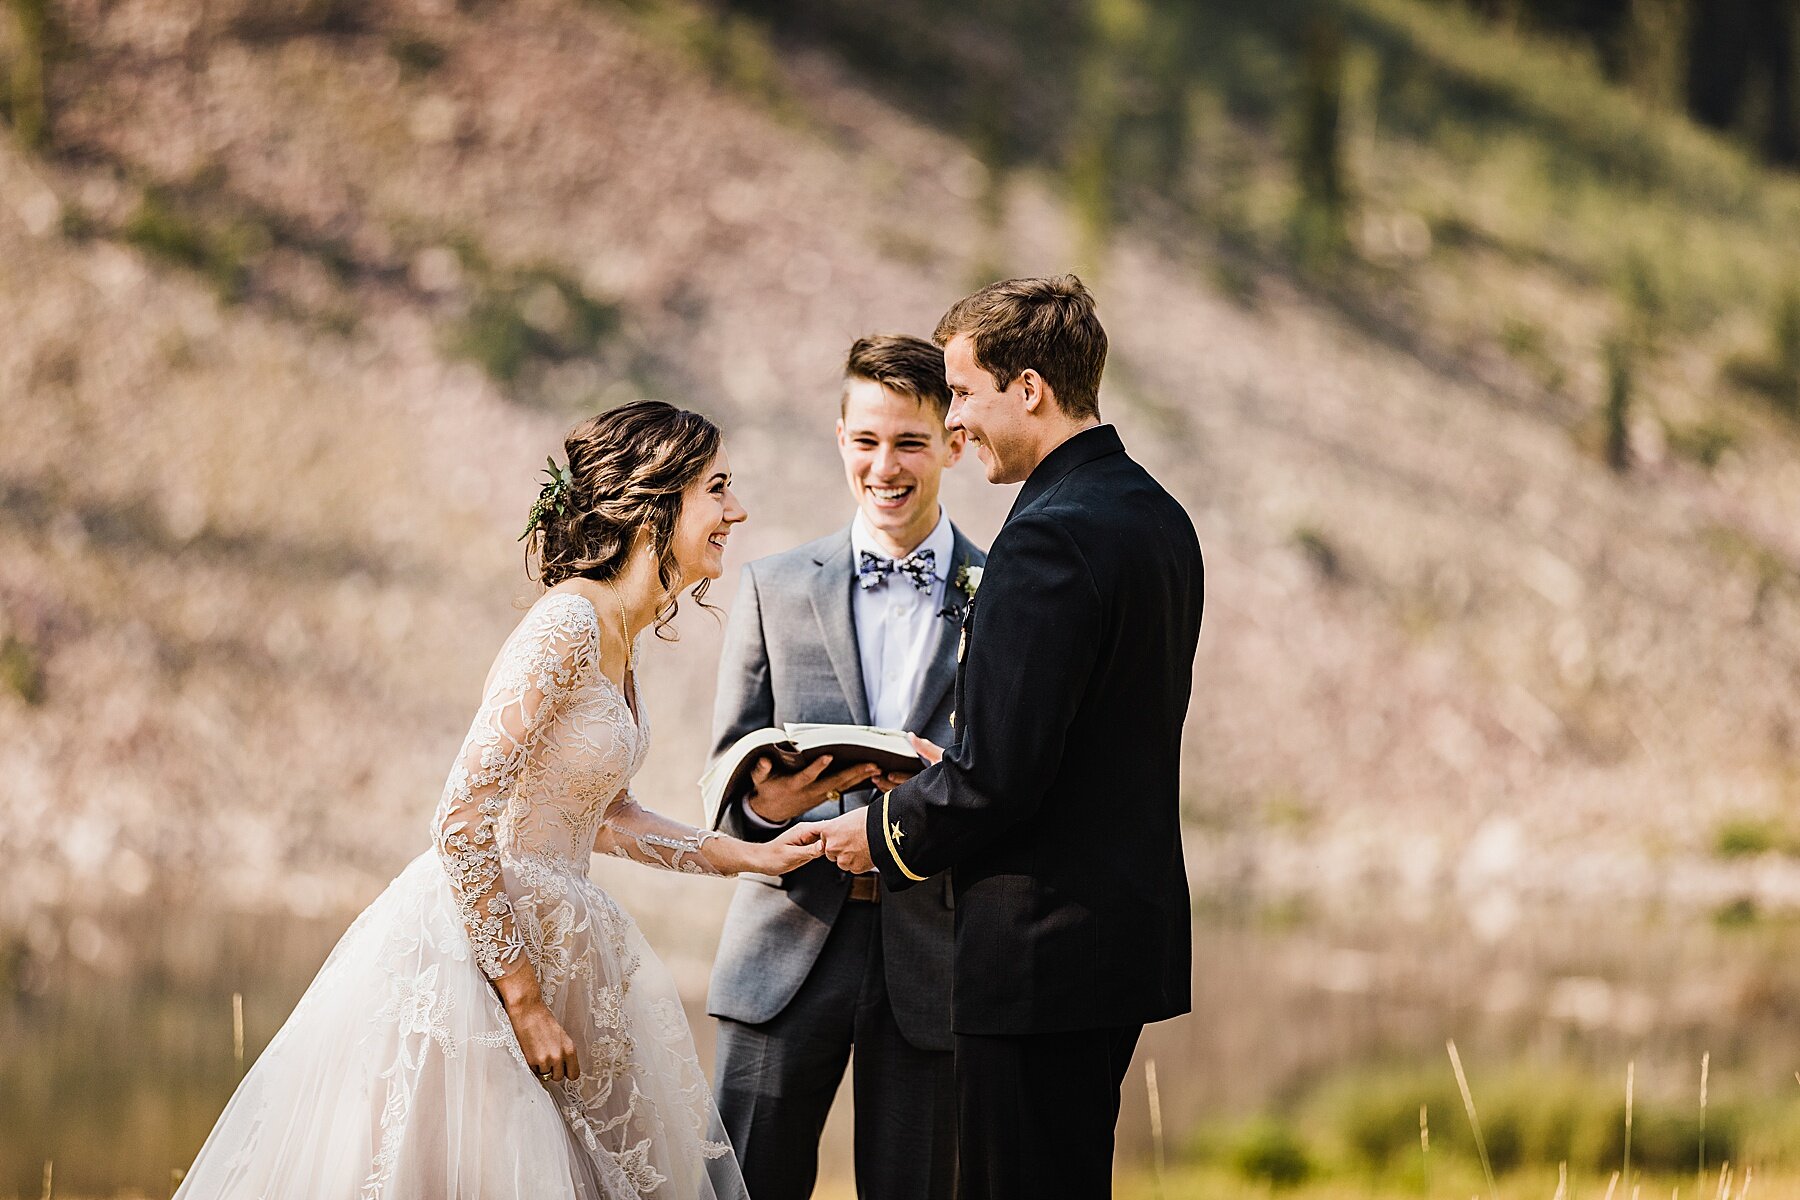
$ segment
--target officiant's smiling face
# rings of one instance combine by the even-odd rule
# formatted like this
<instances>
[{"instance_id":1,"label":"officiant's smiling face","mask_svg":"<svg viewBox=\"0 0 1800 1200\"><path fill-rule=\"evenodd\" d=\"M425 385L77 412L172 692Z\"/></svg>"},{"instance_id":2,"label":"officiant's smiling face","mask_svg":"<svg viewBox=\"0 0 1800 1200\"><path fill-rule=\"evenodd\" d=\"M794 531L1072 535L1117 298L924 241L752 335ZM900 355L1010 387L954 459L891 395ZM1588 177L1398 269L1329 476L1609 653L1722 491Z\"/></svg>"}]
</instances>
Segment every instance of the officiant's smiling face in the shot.
<instances>
[{"instance_id":1,"label":"officiant's smiling face","mask_svg":"<svg viewBox=\"0 0 1800 1200\"><path fill-rule=\"evenodd\" d=\"M939 518L939 494L943 471L961 458L963 436L949 433L933 404L872 379L852 378L846 382L842 416L837 425L837 441L851 491L864 517L892 555L908 554L930 535Z\"/></svg>"}]
</instances>

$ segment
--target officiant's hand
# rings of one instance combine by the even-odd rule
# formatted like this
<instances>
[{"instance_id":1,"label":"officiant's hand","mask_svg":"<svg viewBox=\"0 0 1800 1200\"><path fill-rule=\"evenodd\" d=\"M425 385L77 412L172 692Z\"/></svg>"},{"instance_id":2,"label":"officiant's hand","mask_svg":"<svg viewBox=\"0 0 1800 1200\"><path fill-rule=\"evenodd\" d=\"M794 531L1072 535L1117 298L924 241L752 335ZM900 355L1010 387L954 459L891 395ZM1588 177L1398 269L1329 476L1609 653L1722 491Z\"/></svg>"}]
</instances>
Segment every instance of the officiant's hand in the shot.
<instances>
[{"instance_id":1,"label":"officiant's hand","mask_svg":"<svg viewBox=\"0 0 1800 1200\"><path fill-rule=\"evenodd\" d=\"M923 737L909 733L908 736L915 750L928 765L934 765L942 760L944 753L943 748Z\"/></svg>"},{"instance_id":2,"label":"officiant's hand","mask_svg":"<svg viewBox=\"0 0 1800 1200\"><path fill-rule=\"evenodd\" d=\"M826 821L807 823L797 827L794 832L806 838L815 838L823 844L825 856L829 858L841 869L850 873L865 873L874 869L867 838L867 814L860 809Z\"/></svg>"},{"instance_id":3,"label":"officiant's hand","mask_svg":"<svg viewBox=\"0 0 1800 1200\"><path fill-rule=\"evenodd\" d=\"M773 824L783 824L793 820L820 804L841 796L843 792L862 786L880 775L879 768L871 764L855 764L826 774L832 763L831 755L822 755L801 770L790 773L776 771L775 761L768 757L761 758L754 767L751 779L753 790L747 798L754 815Z\"/></svg>"},{"instance_id":4,"label":"officiant's hand","mask_svg":"<svg viewBox=\"0 0 1800 1200\"><path fill-rule=\"evenodd\" d=\"M934 765L942 759L944 752L943 748L924 738L910 732L908 736L916 752L927 766ZM873 786L884 793L888 792L915 777L918 772L890 772L877 776L871 781Z\"/></svg>"}]
</instances>

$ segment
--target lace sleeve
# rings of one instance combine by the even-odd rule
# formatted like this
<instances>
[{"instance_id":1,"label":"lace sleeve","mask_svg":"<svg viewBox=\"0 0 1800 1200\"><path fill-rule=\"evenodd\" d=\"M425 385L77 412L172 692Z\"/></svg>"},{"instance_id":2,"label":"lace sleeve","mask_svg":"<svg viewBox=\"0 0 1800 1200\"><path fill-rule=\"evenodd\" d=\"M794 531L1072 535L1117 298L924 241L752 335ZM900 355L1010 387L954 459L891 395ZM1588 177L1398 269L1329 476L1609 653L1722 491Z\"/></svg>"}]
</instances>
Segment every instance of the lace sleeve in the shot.
<instances>
[{"instance_id":1,"label":"lace sleeve","mask_svg":"<svg viewBox=\"0 0 1800 1200\"><path fill-rule=\"evenodd\" d=\"M524 951L510 899L503 886L497 827L513 796L535 741L579 680L596 663L599 633L592 605L580 597L564 593L542 600L504 647L437 809L433 841L455 892L477 963L490 980L504 976Z\"/></svg>"},{"instance_id":2,"label":"lace sleeve","mask_svg":"<svg viewBox=\"0 0 1800 1200\"><path fill-rule=\"evenodd\" d=\"M702 852L707 841L723 836L716 831L701 830L640 807L627 788L621 791L609 806L594 845L596 853L608 853L652 866L695 874L718 875L722 873Z\"/></svg>"}]
</instances>

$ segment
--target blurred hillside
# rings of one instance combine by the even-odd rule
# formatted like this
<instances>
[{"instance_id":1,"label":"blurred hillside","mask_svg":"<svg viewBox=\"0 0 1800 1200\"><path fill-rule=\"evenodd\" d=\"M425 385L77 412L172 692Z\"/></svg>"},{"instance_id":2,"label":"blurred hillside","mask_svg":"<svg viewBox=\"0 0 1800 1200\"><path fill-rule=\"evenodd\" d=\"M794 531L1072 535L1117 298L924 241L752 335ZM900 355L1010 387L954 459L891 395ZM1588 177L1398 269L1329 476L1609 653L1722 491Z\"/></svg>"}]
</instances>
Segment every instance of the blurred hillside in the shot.
<instances>
[{"instance_id":1,"label":"blurred hillside","mask_svg":"<svg viewBox=\"0 0 1800 1200\"><path fill-rule=\"evenodd\" d=\"M6 53L10 139L0 156L0 796L7 923L26 931L18 960L121 951L101 924L71 938L45 913L186 900L318 915L361 904L425 838L425 824L491 654L528 595L515 542L541 460L576 416L645 393L694 405L722 421L752 521L733 542L734 567L848 520L829 432L842 349L870 329L928 330L949 301L988 277L1080 267L1093 283L1115 346L1103 402L1132 448L1190 508L1209 556L1210 601L1189 735L1193 870L1199 887L1464 902L1481 927L1500 929L1528 896L1800 903L1800 728L1800 183L1607 81L1589 51L1502 33L1455 6L1410 0L891 4L385 0L15 0ZM680 646L651 654L647 690L658 742L641 794L693 819L717 627L690 612ZM724 890L602 868L640 899L659 943L703 966ZM1011 499L964 468L949 492L954 515L985 542Z\"/></svg>"}]
</instances>

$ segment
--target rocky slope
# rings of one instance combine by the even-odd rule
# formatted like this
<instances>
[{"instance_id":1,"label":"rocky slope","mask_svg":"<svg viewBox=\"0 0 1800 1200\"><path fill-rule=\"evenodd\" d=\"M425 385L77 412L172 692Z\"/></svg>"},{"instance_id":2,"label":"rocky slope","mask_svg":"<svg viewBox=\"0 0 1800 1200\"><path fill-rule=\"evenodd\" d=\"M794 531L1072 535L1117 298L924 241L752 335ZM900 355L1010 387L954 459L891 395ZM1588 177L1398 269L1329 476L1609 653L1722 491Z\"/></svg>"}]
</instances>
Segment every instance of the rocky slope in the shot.
<instances>
[{"instance_id":1,"label":"rocky slope","mask_svg":"<svg viewBox=\"0 0 1800 1200\"><path fill-rule=\"evenodd\" d=\"M829 529L849 515L830 441L837 363L851 338L872 329L922 330L981 273L1063 270L1081 238L1055 187L1025 171L993 212L984 168L959 141L894 107L828 53L749 42L766 75L710 71L686 9L545 0L470 6L403 0L356 5L83 0L60 7L68 52L53 75L54 140L43 156L0 148L0 426L0 822L6 919L46 953L61 945L52 911L191 899L317 914L357 906L424 842L427 817L490 656L528 592L514 541L542 458L581 413L643 393L695 405L722 420L752 521L734 541L731 565ZM1115 346L1103 403L1133 449L1190 508L1209 558L1209 605L1188 740L1192 864L1199 885L1465 901L1478 925L1500 923L1525 893L1790 901L1800 894L1784 858L1719 863L1712 848L1727 821L1780 816L1794 798L1794 715L1800 695L1800 454L1778 425L1711 474L1645 448L1639 471L1609 473L1536 389L1452 358L1411 354L1278 273L1258 280L1254 304L1222 286L1208 253L1154 228L1125 227L1092 278ZM710 700L714 621L690 611L680 644L649 655L647 692L658 741L642 794L691 819ZM703 965L725 891L608 868L673 954ZM956 518L986 541L1010 500L964 467L949 489Z\"/></svg>"}]
</instances>

